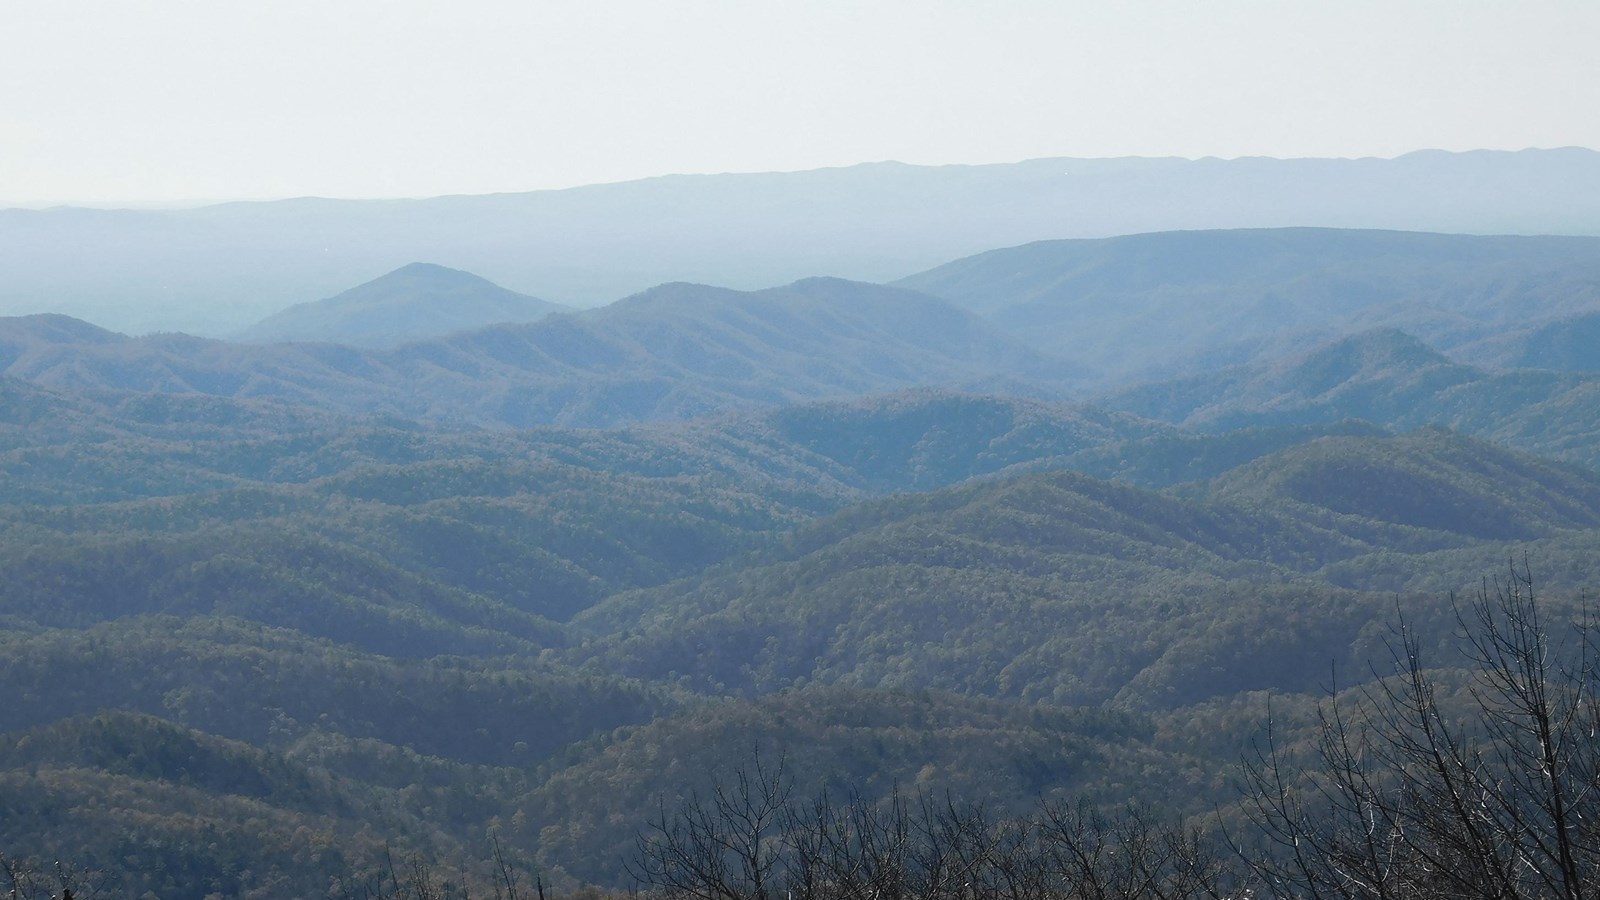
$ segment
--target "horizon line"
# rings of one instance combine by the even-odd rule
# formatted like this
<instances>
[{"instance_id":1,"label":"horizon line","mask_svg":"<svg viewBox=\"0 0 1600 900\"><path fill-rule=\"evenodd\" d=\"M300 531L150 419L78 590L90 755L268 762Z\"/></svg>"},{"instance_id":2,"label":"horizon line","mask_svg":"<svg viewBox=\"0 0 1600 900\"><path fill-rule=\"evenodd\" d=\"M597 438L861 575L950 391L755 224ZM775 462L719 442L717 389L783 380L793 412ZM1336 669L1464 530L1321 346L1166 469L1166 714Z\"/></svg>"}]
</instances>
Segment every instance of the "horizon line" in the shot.
<instances>
[{"instance_id":1,"label":"horizon line","mask_svg":"<svg viewBox=\"0 0 1600 900\"><path fill-rule=\"evenodd\" d=\"M1187 156L1130 154L1119 156L1041 156L1009 161L974 163L910 163L893 159L861 161L847 164L788 170L762 169L708 172L674 172L608 181L599 181L565 186L494 191L382 196L335 196L316 194L220 198L120 199L41 201L20 201L0 198L0 212L24 211L39 212L74 210L114 212L189 211L230 205L309 202L358 203L413 202L444 199L502 197L594 189L669 179L780 176L839 171L876 166L899 166L922 169L1006 167L1057 161L1092 162L1133 161L1231 162L1255 160L1360 162L1365 161L1395 161L1417 155L1438 154L1456 156L1479 154L1509 154L1580 151L1590 153L1600 152L1593 148L1572 145L1557 147L1526 147L1514 150L1479 148L1464 150L1421 148L1389 156L1273 156L1260 154Z\"/></svg>"}]
</instances>

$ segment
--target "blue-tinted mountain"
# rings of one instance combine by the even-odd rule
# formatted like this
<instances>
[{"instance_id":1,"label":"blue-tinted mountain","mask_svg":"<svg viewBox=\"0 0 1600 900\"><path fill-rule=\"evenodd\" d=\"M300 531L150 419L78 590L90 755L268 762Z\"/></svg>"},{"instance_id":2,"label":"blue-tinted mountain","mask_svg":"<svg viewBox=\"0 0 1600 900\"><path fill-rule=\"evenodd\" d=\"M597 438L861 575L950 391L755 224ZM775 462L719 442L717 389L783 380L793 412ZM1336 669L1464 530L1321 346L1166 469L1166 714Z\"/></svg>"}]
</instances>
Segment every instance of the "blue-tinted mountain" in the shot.
<instances>
[{"instance_id":1,"label":"blue-tinted mountain","mask_svg":"<svg viewBox=\"0 0 1600 900\"><path fill-rule=\"evenodd\" d=\"M1600 372L1600 311L1558 318L1511 329L1457 349L1452 354L1458 358L1475 364L1503 368L1526 368L1573 372Z\"/></svg>"},{"instance_id":2,"label":"blue-tinted mountain","mask_svg":"<svg viewBox=\"0 0 1600 900\"><path fill-rule=\"evenodd\" d=\"M176 330L227 335L289 305L325 298L381 272L423 259L482 275L508 288L575 305L594 305L670 281L708 282L750 290L819 274L883 282L990 249L1044 240L1189 229L1313 226L1507 234L1600 234L1600 153L1568 148L1511 152L1417 152L1393 159L1043 159L1004 165L915 166L889 162L807 172L666 177L556 191L389 201L296 200L226 204L190 210L16 210L0 212L0 313L64 312L125 331Z\"/></svg>"},{"instance_id":3,"label":"blue-tinted mountain","mask_svg":"<svg viewBox=\"0 0 1600 900\"><path fill-rule=\"evenodd\" d=\"M519 325L499 325L386 350L367 350L331 344L244 345L173 334L128 338L65 319L31 317L0 320L0 347L10 348L3 374L45 386L277 400L344 412L393 414L465 425L525 427L542 424L594 426L690 418L826 398L844 398L914 387L945 387L1052 397L1071 389L1081 370L1031 349L978 318L937 299L907 290L832 279L812 279L753 293L689 284L664 285L601 309Z\"/></svg>"},{"instance_id":4,"label":"blue-tinted mountain","mask_svg":"<svg viewBox=\"0 0 1600 900\"><path fill-rule=\"evenodd\" d=\"M241 340L258 343L297 341L314 341L370 348L386 348L501 323L527 323L554 313L571 312L571 308L508 290L467 272L425 263L413 263L327 299L299 304L267 317L236 336Z\"/></svg>"},{"instance_id":5,"label":"blue-tinted mountain","mask_svg":"<svg viewBox=\"0 0 1600 900\"><path fill-rule=\"evenodd\" d=\"M1600 376L1591 373L1542 371L1530 369L1495 371L1457 363L1403 332L1383 328L1338 340L1305 352L1163 382L1156 382L1110 394L1103 401L1113 408L1203 431L1220 432L1248 426L1326 424L1354 418L1401 430L1436 424L1538 453L1593 465L1600 460Z\"/></svg>"},{"instance_id":6,"label":"blue-tinted mountain","mask_svg":"<svg viewBox=\"0 0 1600 900\"><path fill-rule=\"evenodd\" d=\"M944 392L918 391L856 401L806 404L778 409L759 418L759 430L805 458L819 457L847 475L842 479L872 493L930 489L959 483L968 479L1022 469L1077 467L1080 457L1111 447L1169 434L1173 431L1150 421L1089 406L1040 403L1013 398ZM730 426L730 431L748 433L756 421L741 421Z\"/></svg>"},{"instance_id":7,"label":"blue-tinted mountain","mask_svg":"<svg viewBox=\"0 0 1600 900\"><path fill-rule=\"evenodd\" d=\"M1488 373L1454 362L1409 334L1382 328L1334 341L1308 351L1170 381L1152 383L1113 394L1112 405L1155 419L1222 430L1235 416L1256 422L1301 423L1354 417L1387 424L1399 417L1425 411L1426 404L1443 391L1487 377Z\"/></svg>"},{"instance_id":8,"label":"blue-tinted mountain","mask_svg":"<svg viewBox=\"0 0 1600 900\"><path fill-rule=\"evenodd\" d=\"M950 299L1035 344L1101 370L1107 379L1124 381L1164 377L1308 347L1320 341L1378 327L1399 327L1443 349L1524 326L1528 322L1600 309L1600 237L1496 237L1398 232L1294 228L1146 234L1097 240L1048 241L978 254L902 280L898 284Z\"/></svg>"},{"instance_id":9,"label":"blue-tinted mountain","mask_svg":"<svg viewBox=\"0 0 1600 900\"><path fill-rule=\"evenodd\" d=\"M1308 519L1317 509L1333 515L1497 540L1528 540L1560 530L1600 528L1600 483L1593 471L1559 465L1433 426L1392 439L1332 436L1310 441L1252 461L1221 476L1207 486L1208 496L1265 505L1286 505Z\"/></svg>"}]
</instances>

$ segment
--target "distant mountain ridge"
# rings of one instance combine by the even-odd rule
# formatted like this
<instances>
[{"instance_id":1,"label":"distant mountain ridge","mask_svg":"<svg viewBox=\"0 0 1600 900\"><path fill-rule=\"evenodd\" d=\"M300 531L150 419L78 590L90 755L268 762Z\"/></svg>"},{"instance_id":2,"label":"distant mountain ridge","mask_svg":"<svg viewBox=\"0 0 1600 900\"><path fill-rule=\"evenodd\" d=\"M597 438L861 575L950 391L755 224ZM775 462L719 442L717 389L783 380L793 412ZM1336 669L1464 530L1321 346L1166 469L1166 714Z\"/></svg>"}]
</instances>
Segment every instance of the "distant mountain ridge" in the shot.
<instances>
[{"instance_id":1,"label":"distant mountain ridge","mask_svg":"<svg viewBox=\"0 0 1600 900\"><path fill-rule=\"evenodd\" d=\"M0 319L0 374L47 386L281 400L349 413L389 414L473 426L514 427L553 424L593 427L698 417L817 399L854 397L913 387L938 387L993 391L1050 398L1067 392L1082 370L1042 354L946 302L904 289L830 279L811 279L752 293L685 284L664 285L604 309L551 317L532 324L494 326L381 351L318 343L244 345L173 334L131 338L61 317Z\"/></svg>"},{"instance_id":2,"label":"distant mountain ridge","mask_svg":"<svg viewBox=\"0 0 1600 900\"><path fill-rule=\"evenodd\" d=\"M504 289L471 273L420 262L410 264L324 300L299 304L267 317L236 336L246 342L319 341L368 348L391 348L407 343L501 323L534 322L550 314L574 311L568 307Z\"/></svg>"},{"instance_id":3,"label":"distant mountain ridge","mask_svg":"<svg viewBox=\"0 0 1600 900\"><path fill-rule=\"evenodd\" d=\"M1383 327L1400 328L1445 351L1542 320L1600 310L1600 237L1494 236L1309 228L1154 233L1102 239L1049 241L985 252L900 280L896 284L945 298L1048 351L1057 352L1102 371L1109 382L1166 377L1308 347L1349 333Z\"/></svg>"},{"instance_id":4,"label":"distant mountain ridge","mask_svg":"<svg viewBox=\"0 0 1600 900\"><path fill-rule=\"evenodd\" d=\"M1043 240L1191 229L1315 226L1506 234L1600 234L1600 152L1568 149L1414 153L1392 159L1042 159L1001 165L931 166L879 163L808 172L666 177L558 191L383 201L298 200L226 204L190 210L0 210L0 313L64 312L124 331L179 330L215 335L233 333L288 305L323 298L372 276L421 258L479 274L506 287L577 306L607 302L664 282L689 280L752 290L817 274L885 282L987 249Z\"/></svg>"}]
</instances>

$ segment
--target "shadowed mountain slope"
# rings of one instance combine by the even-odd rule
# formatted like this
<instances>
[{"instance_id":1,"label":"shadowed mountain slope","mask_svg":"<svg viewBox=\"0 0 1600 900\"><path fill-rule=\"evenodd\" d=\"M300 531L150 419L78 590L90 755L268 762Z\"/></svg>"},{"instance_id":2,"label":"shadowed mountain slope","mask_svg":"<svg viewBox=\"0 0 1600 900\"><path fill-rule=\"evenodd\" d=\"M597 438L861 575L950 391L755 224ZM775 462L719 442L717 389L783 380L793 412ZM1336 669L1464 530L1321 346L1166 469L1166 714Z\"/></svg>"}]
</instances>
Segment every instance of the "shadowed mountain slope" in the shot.
<instances>
[{"instance_id":1,"label":"shadowed mountain slope","mask_svg":"<svg viewBox=\"0 0 1600 900\"><path fill-rule=\"evenodd\" d=\"M0 555L0 572L9 588L0 604L0 615L46 627L84 628L97 623L148 615L229 616L284 628L395 657L426 657L446 653L487 655L536 651L540 646L561 643L564 637L556 624L513 609L503 603L440 584L345 544L288 533L282 527L227 528L215 525L202 534L52 541Z\"/></svg>"},{"instance_id":2,"label":"shadowed mountain slope","mask_svg":"<svg viewBox=\"0 0 1600 900\"><path fill-rule=\"evenodd\" d=\"M0 713L0 733L109 709L164 716L189 727L260 745L275 743L274 729L284 726L260 710L274 707L301 733L315 727L357 738L411 746L420 753L485 764L511 764L517 759L516 740L529 744L537 759L589 734L593 725L603 728L645 721L670 702L664 693L616 678L588 676L521 657L481 658L476 665L443 656L429 664L368 653L283 629L223 618L144 617L127 622L36 633L0 632L0 674L11 684L49 685L50 693L14 697ZM85 653L95 654L96 666L84 666Z\"/></svg>"},{"instance_id":3,"label":"shadowed mountain slope","mask_svg":"<svg viewBox=\"0 0 1600 900\"><path fill-rule=\"evenodd\" d=\"M257 343L317 341L369 348L385 348L496 324L533 322L556 312L571 312L571 308L504 289L471 273L425 263L413 263L324 300L298 304L266 318L237 335L240 340Z\"/></svg>"},{"instance_id":4,"label":"shadowed mountain slope","mask_svg":"<svg viewBox=\"0 0 1600 900\"><path fill-rule=\"evenodd\" d=\"M1330 416L1363 418L1383 424L1417 410L1418 403L1449 389L1488 377L1488 373L1454 362L1408 334L1394 330L1376 330L1327 343L1311 351L1169 381L1140 386L1113 395L1112 404L1158 420L1197 425L1235 411L1253 419L1294 421L1327 420Z\"/></svg>"},{"instance_id":5,"label":"shadowed mountain slope","mask_svg":"<svg viewBox=\"0 0 1600 900\"><path fill-rule=\"evenodd\" d=\"M391 852L468 860L478 858L484 822L509 812L505 799L528 789L532 769L593 734L650 721L680 705L666 693L616 679L583 676L524 658L397 660L340 647L293 632L224 619L148 617L83 630L0 631L0 680L20 687L0 712L0 807L0 838L7 846L108 873L105 883L157 890L164 896L191 896L196 889L303 897L322 892L341 878L362 880L392 863Z\"/></svg>"},{"instance_id":6,"label":"shadowed mountain slope","mask_svg":"<svg viewBox=\"0 0 1600 900\"><path fill-rule=\"evenodd\" d=\"M212 609L400 653L553 642L527 614L566 619L614 591L663 583L764 545L799 523L880 493L943 486L1021 466L1061 467L1075 454L1169 429L1099 410L959 394L920 392L859 401L805 406L689 424L597 431L547 428L521 432L432 433L354 420L280 435L243 430L231 440L216 435L63 432L57 440L0 450L1 502L38 505L0 507L0 534L15 555L0 560L15 588L0 613L37 623L61 624L155 612L197 614ZM836 433L824 425L835 417L849 426Z\"/></svg>"}]
</instances>

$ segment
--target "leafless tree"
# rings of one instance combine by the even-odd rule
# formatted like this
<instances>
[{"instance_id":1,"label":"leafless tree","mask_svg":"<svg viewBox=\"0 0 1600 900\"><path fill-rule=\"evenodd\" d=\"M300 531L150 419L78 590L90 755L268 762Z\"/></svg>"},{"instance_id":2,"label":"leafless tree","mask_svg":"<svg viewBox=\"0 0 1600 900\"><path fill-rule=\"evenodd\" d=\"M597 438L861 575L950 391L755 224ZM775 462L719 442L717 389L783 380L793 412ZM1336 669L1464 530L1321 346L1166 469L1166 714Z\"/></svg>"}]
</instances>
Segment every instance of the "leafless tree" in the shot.
<instances>
[{"instance_id":1,"label":"leafless tree","mask_svg":"<svg viewBox=\"0 0 1600 900\"><path fill-rule=\"evenodd\" d=\"M1108 819L1083 807L1042 804L1035 815L993 819L981 805L921 794L911 801L898 791L879 801L854 793L839 801L824 792L805 803L793 803L791 785L776 772L758 764L706 799L693 798L672 814L665 810L639 838L633 872L643 887L666 897L700 900L751 900L780 896L786 900L1118 900L1149 897L1170 900L1216 897L1222 869L1201 836L1134 813Z\"/></svg>"},{"instance_id":2,"label":"leafless tree","mask_svg":"<svg viewBox=\"0 0 1600 900\"><path fill-rule=\"evenodd\" d=\"M776 877L779 865L778 836L788 815L793 785L781 759L771 765L757 753L749 766L738 768L731 783L718 783L710 797L692 795L678 810L668 811L664 804L637 839L635 857L626 865L630 874L643 888L673 897L687 897L702 900L776 900Z\"/></svg>"},{"instance_id":3,"label":"leafless tree","mask_svg":"<svg viewBox=\"0 0 1600 900\"><path fill-rule=\"evenodd\" d=\"M1253 827L1218 844L1205 834L1136 810L1108 816L1088 806L1044 803L1030 816L993 819L981 806L898 794L877 801L853 793L837 803L826 794L798 805L783 767L758 758L711 794L660 814L640 836L632 871L642 887L675 900L1183 900L1245 896L1399 900L1438 898L1600 900L1600 714L1595 705L1600 656L1587 611L1563 612L1553 624L1525 565L1455 607L1464 655L1447 670L1429 669L1422 657L1423 642L1402 617L1395 625L1392 673L1323 704L1309 746L1286 749L1274 724L1246 769L1246 811Z\"/></svg>"},{"instance_id":4,"label":"leafless tree","mask_svg":"<svg viewBox=\"0 0 1600 900\"><path fill-rule=\"evenodd\" d=\"M1247 769L1251 817L1275 852L1249 859L1272 892L1286 896L1349 898L1600 898L1600 779L1600 719L1593 701L1598 677L1595 639L1586 612L1549 626L1526 565L1512 568L1506 580L1485 584L1473 601L1456 609L1469 671L1465 694L1445 698L1440 677L1423 663L1418 636L1401 620L1392 648L1396 673L1358 692L1354 703L1335 699L1321 710L1312 766L1300 768L1271 733Z\"/></svg>"},{"instance_id":5,"label":"leafless tree","mask_svg":"<svg viewBox=\"0 0 1600 900\"><path fill-rule=\"evenodd\" d=\"M0 889L8 900L89 900L110 894L108 880L102 873L83 870L66 863L58 862L47 866L35 860L27 860L0 854Z\"/></svg>"},{"instance_id":6,"label":"leafless tree","mask_svg":"<svg viewBox=\"0 0 1600 900\"><path fill-rule=\"evenodd\" d=\"M1039 818L1041 852L1055 876L1055 896L1086 900L1137 900L1144 897L1159 900L1189 900L1222 896L1224 887L1232 885L1226 861L1216 851L1213 842L1198 830L1157 820L1144 811L1130 810L1111 817L1084 804L1049 803L1041 806Z\"/></svg>"}]
</instances>

